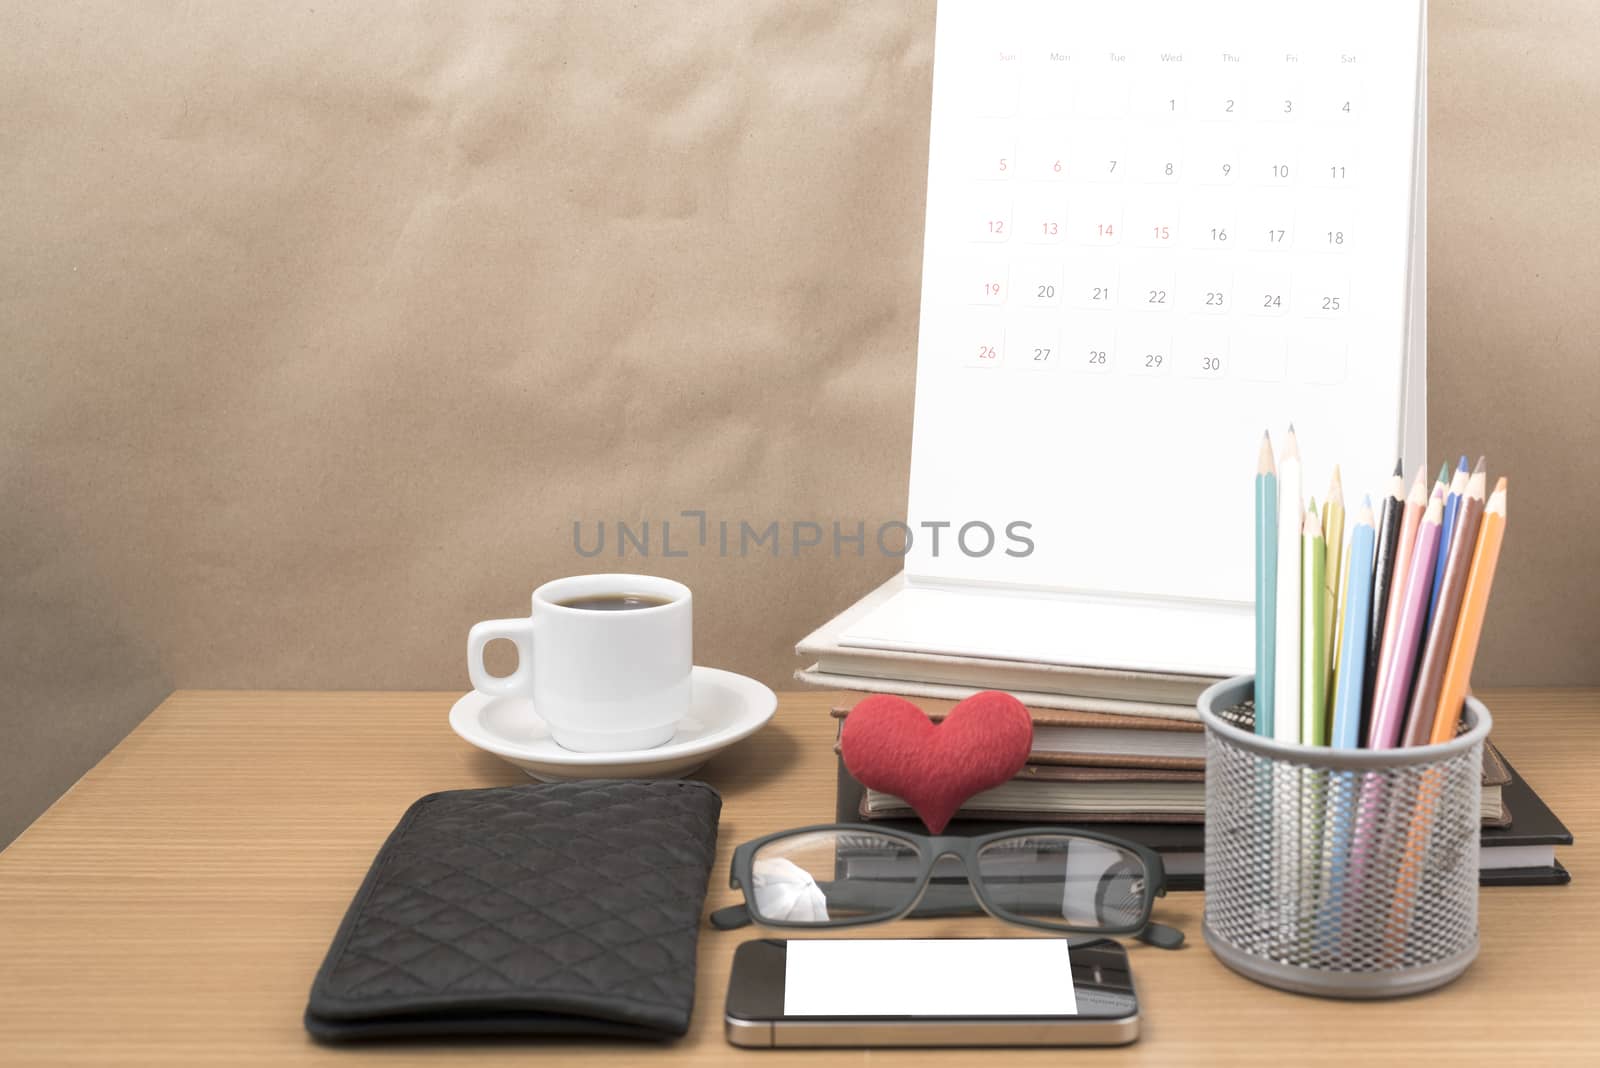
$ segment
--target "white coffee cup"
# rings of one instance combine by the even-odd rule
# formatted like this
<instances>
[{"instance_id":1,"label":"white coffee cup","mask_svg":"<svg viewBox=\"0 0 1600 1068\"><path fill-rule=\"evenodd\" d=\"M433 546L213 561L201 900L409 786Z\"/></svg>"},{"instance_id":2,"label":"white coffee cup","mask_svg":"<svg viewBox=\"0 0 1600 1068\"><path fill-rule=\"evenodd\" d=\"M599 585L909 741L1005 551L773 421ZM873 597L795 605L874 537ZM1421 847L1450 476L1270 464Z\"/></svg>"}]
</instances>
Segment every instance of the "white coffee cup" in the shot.
<instances>
[{"instance_id":1,"label":"white coffee cup","mask_svg":"<svg viewBox=\"0 0 1600 1068\"><path fill-rule=\"evenodd\" d=\"M468 641L468 670L474 689L487 695L532 698L535 713L550 727L554 741L565 748L581 752L612 752L645 749L666 743L691 709L692 601L688 586L652 575L596 574L552 580L533 590L531 617L480 622L471 628ZM482 662L485 645L496 638L507 638L517 645L519 662L512 675L492 676ZM630 596L661 603L612 610L572 606L572 602Z\"/></svg>"}]
</instances>

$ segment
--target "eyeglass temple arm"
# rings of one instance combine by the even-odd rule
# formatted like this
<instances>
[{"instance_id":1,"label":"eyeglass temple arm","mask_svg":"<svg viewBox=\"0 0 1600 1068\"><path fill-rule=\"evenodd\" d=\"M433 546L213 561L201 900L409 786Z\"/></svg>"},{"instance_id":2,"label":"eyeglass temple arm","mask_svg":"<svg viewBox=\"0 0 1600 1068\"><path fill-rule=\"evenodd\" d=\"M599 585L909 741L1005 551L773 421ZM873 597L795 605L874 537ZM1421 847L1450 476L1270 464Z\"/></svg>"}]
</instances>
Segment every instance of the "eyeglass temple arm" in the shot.
<instances>
[{"instance_id":1,"label":"eyeglass temple arm","mask_svg":"<svg viewBox=\"0 0 1600 1068\"><path fill-rule=\"evenodd\" d=\"M746 905L741 903L716 910L709 915L709 922L715 928L721 930L731 930L750 925L752 921Z\"/></svg>"},{"instance_id":2,"label":"eyeglass temple arm","mask_svg":"<svg viewBox=\"0 0 1600 1068\"><path fill-rule=\"evenodd\" d=\"M918 918L933 918L966 915L983 911L968 883L963 884L935 884L928 886L923 897L909 915ZM1161 949L1176 949L1183 945L1186 938L1180 929L1151 921L1132 937ZM1081 938L1074 937L1068 940L1074 944L1095 940L1105 936L1092 935ZM1057 895L1051 899L1058 905L1059 900Z\"/></svg>"}]
</instances>

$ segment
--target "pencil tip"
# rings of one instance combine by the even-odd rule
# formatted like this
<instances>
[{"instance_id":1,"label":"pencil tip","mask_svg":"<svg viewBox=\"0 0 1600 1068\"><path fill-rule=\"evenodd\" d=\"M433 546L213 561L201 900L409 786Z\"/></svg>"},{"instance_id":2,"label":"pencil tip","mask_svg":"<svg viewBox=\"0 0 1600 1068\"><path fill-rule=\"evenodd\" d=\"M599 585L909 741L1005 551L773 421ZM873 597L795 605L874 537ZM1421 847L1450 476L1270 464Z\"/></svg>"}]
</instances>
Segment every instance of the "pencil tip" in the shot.
<instances>
[{"instance_id":1,"label":"pencil tip","mask_svg":"<svg viewBox=\"0 0 1600 1068\"><path fill-rule=\"evenodd\" d=\"M1403 477L1403 458L1397 458L1397 460L1392 474L1397 477Z\"/></svg>"},{"instance_id":2,"label":"pencil tip","mask_svg":"<svg viewBox=\"0 0 1600 1068\"><path fill-rule=\"evenodd\" d=\"M1506 512L1507 480L1503 475L1498 481L1487 503L1486 510L1504 516Z\"/></svg>"},{"instance_id":3,"label":"pencil tip","mask_svg":"<svg viewBox=\"0 0 1600 1068\"><path fill-rule=\"evenodd\" d=\"M1436 482L1447 483L1450 477L1450 470L1448 462L1444 462L1441 466Z\"/></svg>"},{"instance_id":4,"label":"pencil tip","mask_svg":"<svg viewBox=\"0 0 1600 1068\"><path fill-rule=\"evenodd\" d=\"M1486 469L1486 456L1480 456L1473 470L1473 474L1484 473Z\"/></svg>"},{"instance_id":5,"label":"pencil tip","mask_svg":"<svg viewBox=\"0 0 1600 1068\"><path fill-rule=\"evenodd\" d=\"M1270 436L1264 433L1258 453L1258 475L1276 475L1276 468Z\"/></svg>"},{"instance_id":6,"label":"pencil tip","mask_svg":"<svg viewBox=\"0 0 1600 1068\"><path fill-rule=\"evenodd\" d=\"M1463 471L1468 471L1468 457L1464 454L1462 454L1459 459L1458 466L1458 470Z\"/></svg>"}]
</instances>

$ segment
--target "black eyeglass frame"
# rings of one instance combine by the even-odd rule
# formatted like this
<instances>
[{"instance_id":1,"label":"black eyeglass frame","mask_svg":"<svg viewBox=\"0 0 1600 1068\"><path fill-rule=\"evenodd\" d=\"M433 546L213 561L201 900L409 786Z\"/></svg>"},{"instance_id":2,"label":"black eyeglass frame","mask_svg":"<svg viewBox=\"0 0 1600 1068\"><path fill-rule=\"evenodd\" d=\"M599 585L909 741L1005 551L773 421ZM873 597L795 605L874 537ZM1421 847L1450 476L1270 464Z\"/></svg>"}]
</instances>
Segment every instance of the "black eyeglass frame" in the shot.
<instances>
[{"instance_id":1,"label":"black eyeglass frame","mask_svg":"<svg viewBox=\"0 0 1600 1068\"><path fill-rule=\"evenodd\" d=\"M712 925L725 930L753 922L776 928L830 929L888 922L914 914L932 884L933 868L944 857L954 855L962 862L967 888L982 911L1003 922L1049 932L1101 936L1133 936L1157 945L1174 947L1184 941L1181 931L1150 922L1155 899L1166 894L1165 868L1159 854L1145 846L1104 833L1056 827L1035 827L1000 831L978 836L929 836L864 824L833 823L817 824L775 832L735 847L730 867L729 887L743 892L744 904L718 910L711 915ZM753 865L756 854L769 843L792 837L822 832L863 834L897 841L914 849L920 862L916 889L909 893L907 903L893 911L816 923L772 919L760 913L753 894ZM1086 926L1042 921L1015 914L988 899L977 857L985 847L996 842L1029 837L1090 839L1137 855L1146 870L1140 919L1127 924Z\"/></svg>"}]
</instances>

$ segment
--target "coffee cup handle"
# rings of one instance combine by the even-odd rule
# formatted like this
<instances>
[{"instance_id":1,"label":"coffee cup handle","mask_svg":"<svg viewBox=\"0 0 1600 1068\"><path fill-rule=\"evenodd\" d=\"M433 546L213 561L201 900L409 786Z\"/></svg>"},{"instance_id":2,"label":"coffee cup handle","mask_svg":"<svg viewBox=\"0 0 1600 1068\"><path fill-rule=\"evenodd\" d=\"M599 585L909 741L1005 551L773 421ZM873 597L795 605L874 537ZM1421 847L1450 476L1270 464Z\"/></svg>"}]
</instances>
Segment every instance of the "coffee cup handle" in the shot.
<instances>
[{"instance_id":1,"label":"coffee cup handle","mask_svg":"<svg viewBox=\"0 0 1600 1068\"><path fill-rule=\"evenodd\" d=\"M505 697L530 696L533 664L532 618L483 621L474 625L469 632L468 645L468 666L470 679L475 690L490 696ZM508 639L516 645L518 652L518 666L512 673L504 677L492 675L484 665L483 656L487 643L498 638Z\"/></svg>"}]
</instances>

